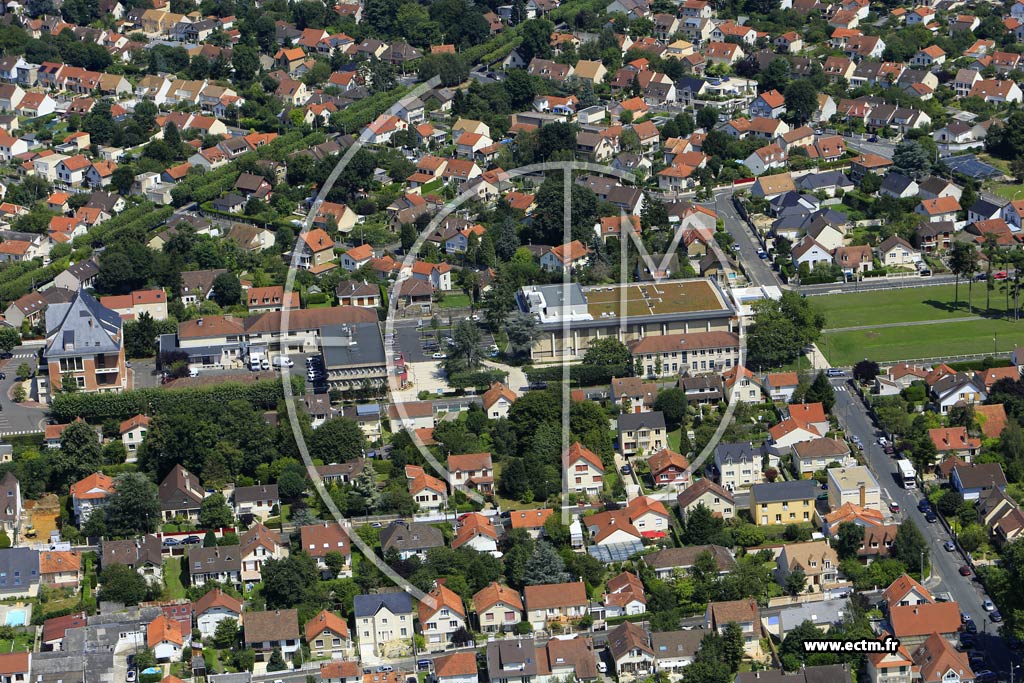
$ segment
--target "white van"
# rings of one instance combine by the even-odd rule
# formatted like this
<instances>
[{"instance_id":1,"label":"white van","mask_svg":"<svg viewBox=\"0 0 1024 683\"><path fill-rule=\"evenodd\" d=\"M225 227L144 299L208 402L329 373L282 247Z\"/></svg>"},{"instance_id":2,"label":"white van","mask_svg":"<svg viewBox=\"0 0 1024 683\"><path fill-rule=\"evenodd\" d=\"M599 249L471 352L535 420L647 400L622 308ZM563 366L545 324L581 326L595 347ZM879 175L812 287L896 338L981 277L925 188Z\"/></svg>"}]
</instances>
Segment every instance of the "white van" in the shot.
<instances>
[{"instance_id":1,"label":"white van","mask_svg":"<svg viewBox=\"0 0 1024 683\"><path fill-rule=\"evenodd\" d=\"M286 356L282 355L278 355L273 358L272 362L272 366L279 369L282 368L290 368L294 366L294 362Z\"/></svg>"}]
</instances>

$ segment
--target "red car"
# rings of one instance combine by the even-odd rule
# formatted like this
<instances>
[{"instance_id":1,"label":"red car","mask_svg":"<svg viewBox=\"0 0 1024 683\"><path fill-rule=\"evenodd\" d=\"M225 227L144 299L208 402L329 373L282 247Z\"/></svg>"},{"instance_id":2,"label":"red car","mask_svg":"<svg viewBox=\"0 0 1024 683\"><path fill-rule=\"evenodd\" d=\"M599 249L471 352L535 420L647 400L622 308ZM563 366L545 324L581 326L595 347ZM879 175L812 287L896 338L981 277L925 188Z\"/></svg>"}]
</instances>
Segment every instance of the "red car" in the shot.
<instances>
[{"instance_id":1,"label":"red car","mask_svg":"<svg viewBox=\"0 0 1024 683\"><path fill-rule=\"evenodd\" d=\"M1005 280L1008 276L1006 271L998 271L992 274L993 279L998 280Z\"/></svg>"},{"instance_id":2,"label":"red car","mask_svg":"<svg viewBox=\"0 0 1024 683\"><path fill-rule=\"evenodd\" d=\"M900 511L900 507L898 503L894 502L893 502L889 504L889 506L890 512L894 513L898 513Z\"/></svg>"},{"instance_id":3,"label":"red car","mask_svg":"<svg viewBox=\"0 0 1024 683\"><path fill-rule=\"evenodd\" d=\"M972 572L969 566L963 565L958 570L960 575L966 577L970 576Z\"/></svg>"}]
</instances>

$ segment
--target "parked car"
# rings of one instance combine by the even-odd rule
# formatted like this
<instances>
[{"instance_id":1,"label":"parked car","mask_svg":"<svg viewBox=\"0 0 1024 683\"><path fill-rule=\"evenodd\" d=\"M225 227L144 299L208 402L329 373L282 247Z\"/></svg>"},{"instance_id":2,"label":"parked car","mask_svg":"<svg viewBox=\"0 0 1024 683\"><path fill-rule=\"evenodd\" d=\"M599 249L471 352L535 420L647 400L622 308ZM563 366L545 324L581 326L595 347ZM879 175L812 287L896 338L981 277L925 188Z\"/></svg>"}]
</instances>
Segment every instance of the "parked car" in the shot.
<instances>
[{"instance_id":1,"label":"parked car","mask_svg":"<svg viewBox=\"0 0 1024 683\"><path fill-rule=\"evenodd\" d=\"M178 539L174 538L165 538L163 541L163 546L168 547L172 547L180 545L182 543Z\"/></svg>"},{"instance_id":2,"label":"parked car","mask_svg":"<svg viewBox=\"0 0 1024 683\"><path fill-rule=\"evenodd\" d=\"M992 274L992 278L995 280L1003 280L1007 279L1008 275L1006 271L998 271Z\"/></svg>"},{"instance_id":3,"label":"parked car","mask_svg":"<svg viewBox=\"0 0 1024 683\"><path fill-rule=\"evenodd\" d=\"M967 565L962 565L958 571L961 576L967 577L971 576L972 572L971 568Z\"/></svg>"},{"instance_id":4,"label":"parked car","mask_svg":"<svg viewBox=\"0 0 1024 683\"><path fill-rule=\"evenodd\" d=\"M944 549L948 552L952 552L956 550L955 544L951 540L946 540L943 545Z\"/></svg>"},{"instance_id":5,"label":"parked car","mask_svg":"<svg viewBox=\"0 0 1024 683\"><path fill-rule=\"evenodd\" d=\"M977 628L976 624L972 618L969 618L963 625L963 629L964 633L973 635L977 633ZM961 636L961 640L963 640L963 636Z\"/></svg>"},{"instance_id":6,"label":"parked car","mask_svg":"<svg viewBox=\"0 0 1024 683\"><path fill-rule=\"evenodd\" d=\"M137 680L137 672L134 668L130 668L126 671L126 675L125 679L126 683L135 683Z\"/></svg>"},{"instance_id":7,"label":"parked car","mask_svg":"<svg viewBox=\"0 0 1024 683\"><path fill-rule=\"evenodd\" d=\"M923 513L927 512L930 508L930 501L926 498L920 500L917 506L918 510Z\"/></svg>"},{"instance_id":8,"label":"parked car","mask_svg":"<svg viewBox=\"0 0 1024 683\"><path fill-rule=\"evenodd\" d=\"M997 609L989 614L989 619L994 623L1000 623L1003 619L1000 612Z\"/></svg>"},{"instance_id":9,"label":"parked car","mask_svg":"<svg viewBox=\"0 0 1024 683\"><path fill-rule=\"evenodd\" d=\"M846 373L842 369L836 368L829 368L826 372L827 377L844 377Z\"/></svg>"},{"instance_id":10,"label":"parked car","mask_svg":"<svg viewBox=\"0 0 1024 683\"><path fill-rule=\"evenodd\" d=\"M991 612L995 610L995 606L993 602L989 599L985 599L982 603L983 609L987 612Z\"/></svg>"},{"instance_id":11,"label":"parked car","mask_svg":"<svg viewBox=\"0 0 1024 683\"><path fill-rule=\"evenodd\" d=\"M431 357L436 360L440 360L447 359L447 355L444 353L439 351L434 353L433 353Z\"/></svg>"},{"instance_id":12,"label":"parked car","mask_svg":"<svg viewBox=\"0 0 1024 683\"><path fill-rule=\"evenodd\" d=\"M632 474L632 469L631 465L627 464L625 464L620 468L620 472L625 475L629 475Z\"/></svg>"},{"instance_id":13,"label":"parked car","mask_svg":"<svg viewBox=\"0 0 1024 683\"><path fill-rule=\"evenodd\" d=\"M877 442L879 446L885 447L889 444L888 439L884 436L880 436L882 437L879 437Z\"/></svg>"},{"instance_id":14,"label":"parked car","mask_svg":"<svg viewBox=\"0 0 1024 683\"><path fill-rule=\"evenodd\" d=\"M936 522L938 518L934 511L929 509L927 513L925 514L925 518L927 522L932 523Z\"/></svg>"},{"instance_id":15,"label":"parked car","mask_svg":"<svg viewBox=\"0 0 1024 683\"><path fill-rule=\"evenodd\" d=\"M997 680L996 674L990 670L982 670L982 671L975 672L974 683L992 683Z\"/></svg>"},{"instance_id":16,"label":"parked car","mask_svg":"<svg viewBox=\"0 0 1024 683\"><path fill-rule=\"evenodd\" d=\"M895 513L899 513L900 511L900 505L896 502L892 502L889 504L889 508L890 512Z\"/></svg>"},{"instance_id":17,"label":"parked car","mask_svg":"<svg viewBox=\"0 0 1024 683\"><path fill-rule=\"evenodd\" d=\"M198 536L194 535L190 535L182 540L182 544L196 544L201 543L202 539Z\"/></svg>"},{"instance_id":18,"label":"parked car","mask_svg":"<svg viewBox=\"0 0 1024 683\"><path fill-rule=\"evenodd\" d=\"M376 667L376 672L381 673L389 673L395 670L394 669L393 666L387 664L383 664Z\"/></svg>"},{"instance_id":19,"label":"parked car","mask_svg":"<svg viewBox=\"0 0 1024 683\"><path fill-rule=\"evenodd\" d=\"M606 663L600 660L597 664L597 669L599 673L607 673L608 668Z\"/></svg>"}]
</instances>

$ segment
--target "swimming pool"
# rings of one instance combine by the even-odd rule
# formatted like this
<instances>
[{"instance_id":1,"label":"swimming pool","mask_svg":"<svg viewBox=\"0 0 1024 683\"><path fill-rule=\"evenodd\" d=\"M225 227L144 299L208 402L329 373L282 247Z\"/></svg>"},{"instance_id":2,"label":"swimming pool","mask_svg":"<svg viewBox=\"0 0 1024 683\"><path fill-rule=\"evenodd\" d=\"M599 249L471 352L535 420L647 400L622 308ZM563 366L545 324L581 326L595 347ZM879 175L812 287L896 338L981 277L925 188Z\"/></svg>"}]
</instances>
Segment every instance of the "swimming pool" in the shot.
<instances>
[{"instance_id":1,"label":"swimming pool","mask_svg":"<svg viewBox=\"0 0 1024 683\"><path fill-rule=\"evenodd\" d=\"M6 614L5 623L6 626L24 626L26 623L26 614L24 609L9 609Z\"/></svg>"}]
</instances>

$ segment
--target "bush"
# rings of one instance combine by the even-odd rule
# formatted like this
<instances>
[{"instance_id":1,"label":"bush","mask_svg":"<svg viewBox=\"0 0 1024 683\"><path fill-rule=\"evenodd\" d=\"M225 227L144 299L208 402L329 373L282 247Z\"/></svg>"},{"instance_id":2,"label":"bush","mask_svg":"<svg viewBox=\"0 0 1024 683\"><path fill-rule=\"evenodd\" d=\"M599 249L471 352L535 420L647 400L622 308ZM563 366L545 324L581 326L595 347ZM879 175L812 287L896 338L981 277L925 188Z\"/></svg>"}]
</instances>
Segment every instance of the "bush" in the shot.
<instances>
[{"instance_id":1,"label":"bush","mask_svg":"<svg viewBox=\"0 0 1024 683\"><path fill-rule=\"evenodd\" d=\"M322 304L327 301L327 297L326 293L322 292L315 292L306 295L306 305Z\"/></svg>"},{"instance_id":2,"label":"bush","mask_svg":"<svg viewBox=\"0 0 1024 683\"><path fill-rule=\"evenodd\" d=\"M485 389L489 387L494 381L504 381L509 373L498 370L482 370L480 371L474 371L458 372L454 373L448 377L448 384L453 387L463 389L471 387Z\"/></svg>"},{"instance_id":3,"label":"bush","mask_svg":"<svg viewBox=\"0 0 1024 683\"><path fill-rule=\"evenodd\" d=\"M572 383L581 386L596 386L610 384L612 377L618 377L629 376L633 374L633 368L625 365L576 365L570 367L569 377ZM563 377L563 369L559 366L549 366L541 368L529 368L524 371L530 382L560 382Z\"/></svg>"}]
</instances>

